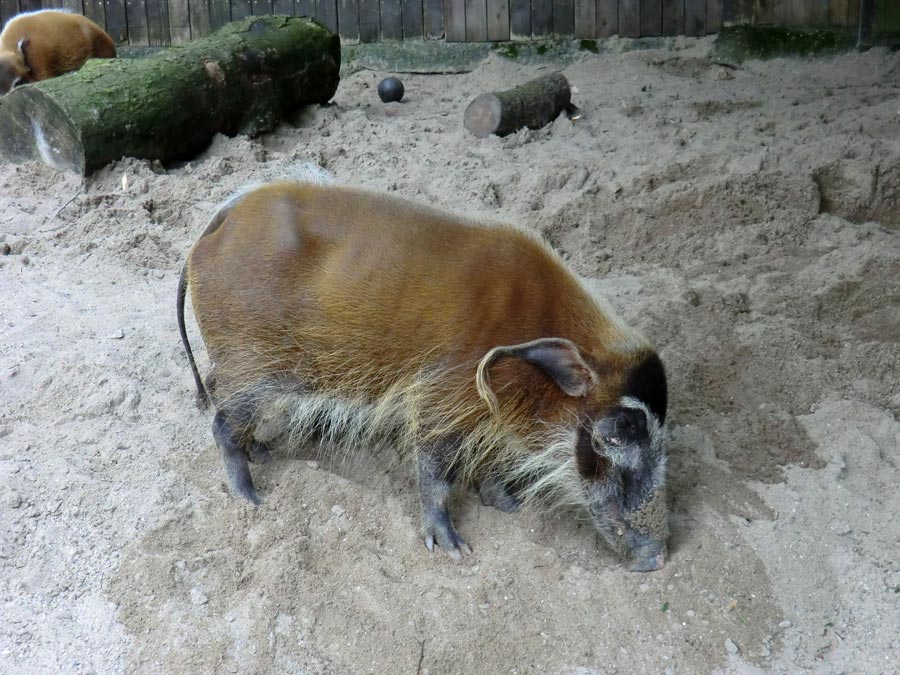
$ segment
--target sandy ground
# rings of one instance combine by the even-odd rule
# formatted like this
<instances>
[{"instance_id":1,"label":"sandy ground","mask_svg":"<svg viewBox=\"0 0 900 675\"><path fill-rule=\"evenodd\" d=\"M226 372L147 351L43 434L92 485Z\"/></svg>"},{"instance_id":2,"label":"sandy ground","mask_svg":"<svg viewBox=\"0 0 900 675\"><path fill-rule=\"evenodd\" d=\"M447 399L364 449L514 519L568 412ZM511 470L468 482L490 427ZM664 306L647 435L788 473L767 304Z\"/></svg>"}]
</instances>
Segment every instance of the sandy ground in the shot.
<instances>
[{"instance_id":1,"label":"sandy ground","mask_svg":"<svg viewBox=\"0 0 900 675\"><path fill-rule=\"evenodd\" d=\"M900 421L900 55L878 50L822 60L751 62L736 70L710 62L707 40L682 42L677 50L591 55L565 68L585 117L505 138L472 139L461 128L462 111L472 96L550 71L493 56L470 74L405 76L406 102L383 106L373 88L384 73L359 70L344 77L332 106L308 110L263 140L217 138L201 158L173 167L126 159L83 181L36 165L0 168L0 439L0 671L10 673L562 673L893 673L900 662ZM417 536L418 498L410 472L384 470L364 452L355 463L331 467L285 452L254 472L265 501L259 509L228 495L210 432L210 414L194 408L192 382L175 325L175 288L180 265L216 203L247 182L284 174L306 160L325 166L340 180L392 191L484 217L516 221L540 231L658 345L671 378L671 560L661 572L631 574L586 526L567 515L501 514L462 494L457 519L475 554L460 565L425 550Z\"/></svg>"}]
</instances>

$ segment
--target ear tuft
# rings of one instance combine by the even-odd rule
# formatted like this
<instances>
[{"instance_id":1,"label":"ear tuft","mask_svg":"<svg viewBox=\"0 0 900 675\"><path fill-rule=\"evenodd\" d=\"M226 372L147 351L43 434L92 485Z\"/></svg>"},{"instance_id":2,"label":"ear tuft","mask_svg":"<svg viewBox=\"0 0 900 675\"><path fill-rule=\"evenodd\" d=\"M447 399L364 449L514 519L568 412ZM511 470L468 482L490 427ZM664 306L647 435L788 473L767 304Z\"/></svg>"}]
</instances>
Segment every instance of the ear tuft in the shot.
<instances>
[{"instance_id":1,"label":"ear tuft","mask_svg":"<svg viewBox=\"0 0 900 675\"><path fill-rule=\"evenodd\" d=\"M26 37L22 37L18 42L18 47L19 53L26 68L30 73L31 69L28 63L27 56L25 51L30 44L30 38Z\"/></svg>"}]
</instances>

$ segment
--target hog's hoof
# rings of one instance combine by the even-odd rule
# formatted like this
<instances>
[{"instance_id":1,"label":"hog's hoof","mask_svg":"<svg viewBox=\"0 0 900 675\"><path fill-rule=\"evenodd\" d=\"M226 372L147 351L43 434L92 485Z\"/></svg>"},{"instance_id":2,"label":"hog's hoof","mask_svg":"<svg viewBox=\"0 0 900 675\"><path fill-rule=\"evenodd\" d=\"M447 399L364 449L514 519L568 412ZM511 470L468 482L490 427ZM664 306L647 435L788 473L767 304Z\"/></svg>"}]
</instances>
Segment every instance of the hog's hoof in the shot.
<instances>
[{"instance_id":1,"label":"hog's hoof","mask_svg":"<svg viewBox=\"0 0 900 675\"><path fill-rule=\"evenodd\" d=\"M448 518L437 517L425 523L424 534L424 542L427 549L433 553L435 543L452 558L457 561L461 560L464 555L471 555L472 549L456 532Z\"/></svg>"}]
</instances>

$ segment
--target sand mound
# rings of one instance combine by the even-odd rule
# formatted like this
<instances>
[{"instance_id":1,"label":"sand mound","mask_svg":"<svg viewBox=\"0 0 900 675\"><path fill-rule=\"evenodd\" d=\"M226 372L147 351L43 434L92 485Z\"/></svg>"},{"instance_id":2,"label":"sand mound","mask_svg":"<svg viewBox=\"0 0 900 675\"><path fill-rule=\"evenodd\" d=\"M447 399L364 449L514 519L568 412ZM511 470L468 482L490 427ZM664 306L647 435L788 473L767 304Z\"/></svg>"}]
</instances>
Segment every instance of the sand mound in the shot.
<instances>
[{"instance_id":1,"label":"sand mound","mask_svg":"<svg viewBox=\"0 0 900 675\"><path fill-rule=\"evenodd\" d=\"M381 105L374 86L385 73L358 71L345 78L331 107L310 109L262 140L216 138L204 155L180 167L122 160L83 182L40 166L0 167L0 558L4 602L0 610L0 671L9 672L580 673L659 672L891 672L898 659L900 424L900 145L900 55L878 49L821 60L782 59L725 69L707 59L709 41L686 41L678 52L640 51L592 56L564 68L585 116L504 138L473 139L461 130L462 111L475 94L549 72L493 56L468 75L405 75L405 103ZM670 372L672 556L664 571L647 575L630 574L589 528L565 516L504 515L461 495L458 527L476 551L463 565L426 552L417 536L418 499L410 476L366 460L330 468L285 454L254 472L265 502L258 510L228 495L209 429L210 415L194 409L192 382L175 328L175 288L180 264L216 204L245 183L287 175L309 160L333 172L338 180L396 192L451 209L523 223L541 232L658 345Z\"/></svg>"}]
</instances>

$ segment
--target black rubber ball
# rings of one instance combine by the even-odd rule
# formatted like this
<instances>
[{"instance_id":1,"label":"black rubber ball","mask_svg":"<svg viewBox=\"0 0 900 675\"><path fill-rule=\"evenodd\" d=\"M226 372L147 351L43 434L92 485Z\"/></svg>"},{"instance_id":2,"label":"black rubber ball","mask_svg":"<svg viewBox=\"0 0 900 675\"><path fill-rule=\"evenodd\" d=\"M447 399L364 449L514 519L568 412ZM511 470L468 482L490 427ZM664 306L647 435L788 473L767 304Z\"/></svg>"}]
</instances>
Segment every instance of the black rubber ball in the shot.
<instances>
[{"instance_id":1,"label":"black rubber ball","mask_svg":"<svg viewBox=\"0 0 900 675\"><path fill-rule=\"evenodd\" d=\"M398 78L392 77L387 77L380 82L377 87L378 94L382 102L398 102L403 98L405 91L403 83Z\"/></svg>"}]
</instances>

